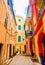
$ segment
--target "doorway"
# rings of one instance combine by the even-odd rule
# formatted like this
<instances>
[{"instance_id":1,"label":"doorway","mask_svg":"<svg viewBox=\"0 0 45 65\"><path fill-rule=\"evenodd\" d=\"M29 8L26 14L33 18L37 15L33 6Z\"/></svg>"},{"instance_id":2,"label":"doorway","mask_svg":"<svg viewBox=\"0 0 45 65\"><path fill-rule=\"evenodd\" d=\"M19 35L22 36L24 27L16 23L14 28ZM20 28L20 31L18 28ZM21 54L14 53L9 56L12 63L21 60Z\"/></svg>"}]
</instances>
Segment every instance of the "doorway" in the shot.
<instances>
[{"instance_id":1,"label":"doorway","mask_svg":"<svg viewBox=\"0 0 45 65\"><path fill-rule=\"evenodd\" d=\"M16 47L16 53L19 54L21 53L21 51L20 47Z\"/></svg>"},{"instance_id":2,"label":"doorway","mask_svg":"<svg viewBox=\"0 0 45 65\"><path fill-rule=\"evenodd\" d=\"M3 51L2 50L3 44L0 44L0 64L2 60L2 53Z\"/></svg>"},{"instance_id":3,"label":"doorway","mask_svg":"<svg viewBox=\"0 0 45 65\"><path fill-rule=\"evenodd\" d=\"M3 44L0 44L0 56L2 53L2 48Z\"/></svg>"},{"instance_id":4,"label":"doorway","mask_svg":"<svg viewBox=\"0 0 45 65\"><path fill-rule=\"evenodd\" d=\"M34 56L33 51L32 44L33 46L32 39L30 42L30 46L31 56Z\"/></svg>"},{"instance_id":5,"label":"doorway","mask_svg":"<svg viewBox=\"0 0 45 65\"><path fill-rule=\"evenodd\" d=\"M23 53L26 53L26 45L24 45L25 52Z\"/></svg>"},{"instance_id":6,"label":"doorway","mask_svg":"<svg viewBox=\"0 0 45 65\"><path fill-rule=\"evenodd\" d=\"M11 57L11 43L10 46L10 52L9 57Z\"/></svg>"},{"instance_id":7,"label":"doorway","mask_svg":"<svg viewBox=\"0 0 45 65\"><path fill-rule=\"evenodd\" d=\"M15 54L15 46L13 46L13 54Z\"/></svg>"}]
</instances>

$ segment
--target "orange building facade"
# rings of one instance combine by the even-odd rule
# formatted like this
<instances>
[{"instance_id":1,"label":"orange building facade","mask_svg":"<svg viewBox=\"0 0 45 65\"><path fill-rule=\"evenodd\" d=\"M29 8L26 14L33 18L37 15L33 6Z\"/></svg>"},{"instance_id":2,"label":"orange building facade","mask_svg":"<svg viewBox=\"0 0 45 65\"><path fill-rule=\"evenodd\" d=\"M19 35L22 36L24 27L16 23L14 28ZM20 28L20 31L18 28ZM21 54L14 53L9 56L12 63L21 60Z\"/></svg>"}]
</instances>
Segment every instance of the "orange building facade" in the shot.
<instances>
[{"instance_id":1,"label":"orange building facade","mask_svg":"<svg viewBox=\"0 0 45 65\"><path fill-rule=\"evenodd\" d=\"M45 36L45 21L44 23L45 19L45 6L43 10L43 11L38 24L34 34L35 42L36 55L38 58L40 62L40 59L39 59L42 54L44 57L45 53L44 51L45 49L44 45L45 46L44 44L45 42L42 41L45 41L43 37L45 37L44 34Z\"/></svg>"},{"instance_id":2,"label":"orange building facade","mask_svg":"<svg viewBox=\"0 0 45 65\"><path fill-rule=\"evenodd\" d=\"M1 0L3 1L0 1L0 62L1 60L0 64L2 62L8 61L10 58L11 57L15 54L15 39L16 37L15 32L16 28L16 24L11 11L9 6L5 3L5 0Z\"/></svg>"}]
</instances>

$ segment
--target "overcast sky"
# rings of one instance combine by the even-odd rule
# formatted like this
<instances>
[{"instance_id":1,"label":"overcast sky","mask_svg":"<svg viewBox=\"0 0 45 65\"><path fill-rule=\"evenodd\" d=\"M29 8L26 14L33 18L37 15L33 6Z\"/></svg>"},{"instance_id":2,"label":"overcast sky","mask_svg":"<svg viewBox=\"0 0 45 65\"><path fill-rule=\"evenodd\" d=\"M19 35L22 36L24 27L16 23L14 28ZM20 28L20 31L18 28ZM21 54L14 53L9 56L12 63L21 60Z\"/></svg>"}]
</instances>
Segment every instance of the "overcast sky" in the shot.
<instances>
[{"instance_id":1,"label":"overcast sky","mask_svg":"<svg viewBox=\"0 0 45 65\"><path fill-rule=\"evenodd\" d=\"M29 0L13 0L13 8L15 12L15 15L18 15L23 17L24 19L26 17L25 10L29 3Z\"/></svg>"}]
</instances>

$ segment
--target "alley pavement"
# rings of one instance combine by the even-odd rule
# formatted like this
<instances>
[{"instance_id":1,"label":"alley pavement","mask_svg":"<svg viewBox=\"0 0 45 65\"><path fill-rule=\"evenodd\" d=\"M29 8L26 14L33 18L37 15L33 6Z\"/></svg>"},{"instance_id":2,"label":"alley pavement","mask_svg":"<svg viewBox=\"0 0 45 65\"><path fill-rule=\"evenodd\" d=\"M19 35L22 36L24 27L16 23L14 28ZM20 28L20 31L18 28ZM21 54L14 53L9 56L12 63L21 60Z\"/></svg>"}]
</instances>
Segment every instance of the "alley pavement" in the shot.
<instances>
[{"instance_id":1,"label":"alley pavement","mask_svg":"<svg viewBox=\"0 0 45 65\"><path fill-rule=\"evenodd\" d=\"M20 56L22 55L18 55L14 56L12 60L9 64L10 65L42 65L36 62L34 62L29 58L31 57Z\"/></svg>"}]
</instances>

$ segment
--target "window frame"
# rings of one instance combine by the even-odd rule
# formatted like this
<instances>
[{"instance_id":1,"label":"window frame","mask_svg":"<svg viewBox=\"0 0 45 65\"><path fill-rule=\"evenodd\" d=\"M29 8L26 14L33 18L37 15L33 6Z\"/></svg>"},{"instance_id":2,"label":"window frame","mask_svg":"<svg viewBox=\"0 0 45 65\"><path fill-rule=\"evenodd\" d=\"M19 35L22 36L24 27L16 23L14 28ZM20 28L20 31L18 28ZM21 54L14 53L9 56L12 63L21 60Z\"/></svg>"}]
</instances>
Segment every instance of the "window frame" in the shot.
<instances>
[{"instance_id":1,"label":"window frame","mask_svg":"<svg viewBox=\"0 0 45 65\"><path fill-rule=\"evenodd\" d=\"M18 42L21 42L21 36L19 34L18 38Z\"/></svg>"}]
</instances>

